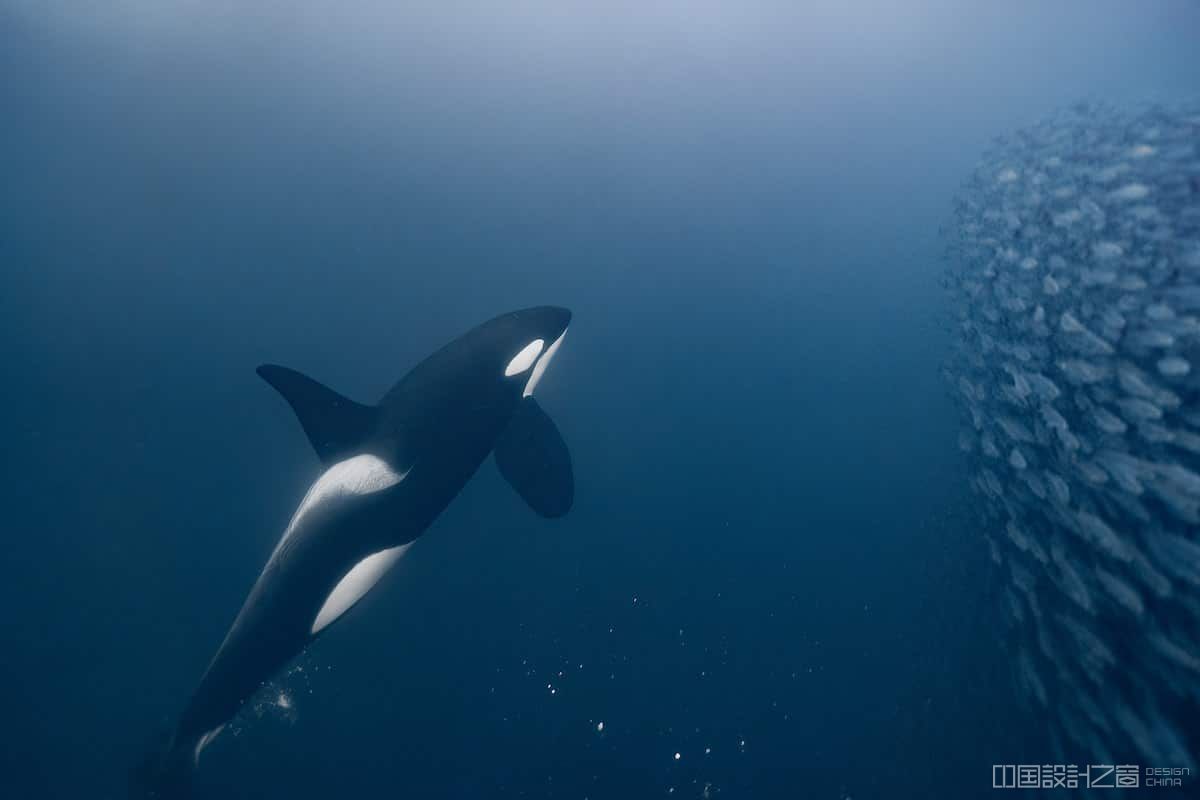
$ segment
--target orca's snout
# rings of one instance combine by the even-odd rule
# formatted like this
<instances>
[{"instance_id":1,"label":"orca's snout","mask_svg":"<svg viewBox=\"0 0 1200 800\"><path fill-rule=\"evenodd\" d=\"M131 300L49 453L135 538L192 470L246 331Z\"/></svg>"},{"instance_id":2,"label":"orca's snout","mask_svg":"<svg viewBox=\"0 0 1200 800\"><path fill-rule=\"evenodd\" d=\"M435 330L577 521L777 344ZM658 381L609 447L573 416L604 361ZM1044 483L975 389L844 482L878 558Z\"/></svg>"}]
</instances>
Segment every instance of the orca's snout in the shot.
<instances>
[{"instance_id":1,"label":"orca's snout","mask_svg":"<svg viewBox=\"0 0 1200 800\"><path fill-rule=\"evenodd\" d=\"M525 339L540 338L548 345L560 339L567 329L572 319L572 312L564 307L547 305L527 308L513 312L503 317L497 318L497 322L504 320L510 332L518 338Z\"/></svg>"},{"instance_id":2,"label":"orca's snout","mask_svg":"<svg viewBox=\"0 0 1200 800\"><path fill-rule=\"evenodd\" d=\"M556 339L566 330L570 323L572 318L572 312L568 309L564 307L554 306L548 306L542 309L546 319L546 325L549 330L551 342Z\"/></svg>"}]
</instances>

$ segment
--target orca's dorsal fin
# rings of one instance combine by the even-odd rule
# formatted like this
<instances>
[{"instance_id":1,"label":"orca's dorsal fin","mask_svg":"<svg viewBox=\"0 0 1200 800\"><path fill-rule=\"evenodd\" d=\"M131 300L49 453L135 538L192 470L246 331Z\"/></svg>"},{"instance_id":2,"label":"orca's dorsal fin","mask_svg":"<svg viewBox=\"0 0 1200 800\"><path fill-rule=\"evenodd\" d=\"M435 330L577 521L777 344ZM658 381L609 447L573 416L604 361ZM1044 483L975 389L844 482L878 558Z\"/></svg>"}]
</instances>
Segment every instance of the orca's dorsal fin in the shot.
<instances>
[{"instance_id":1,"label":"orca's dorsal fin","mask_svg":"<svg viewBox=\"0 0 1200 800\"><path fill-rule=\"evenodd\" d=\"M321 462L326 465L336 462L362 445L374 428L377 418L377 410L373 407L362 405L343 396L300 372L279 365L263 364L255 371L284 397L295 413Z\"/></svg>"},{"instance_id":2,"label":"orca's dorsal fin","mask_svg":"<svg viewBox=\"0 0 1200 800\"><path fill-rule=\"evenodd\" d=\"M494 449L495 460L502 475L533 510L542 516L552 518L565 515L572 506L574 491L573 472L570 454L562 437L554 423L530 395L522 399L508 426L498 439Z\"/></svg>"}]
</instances>

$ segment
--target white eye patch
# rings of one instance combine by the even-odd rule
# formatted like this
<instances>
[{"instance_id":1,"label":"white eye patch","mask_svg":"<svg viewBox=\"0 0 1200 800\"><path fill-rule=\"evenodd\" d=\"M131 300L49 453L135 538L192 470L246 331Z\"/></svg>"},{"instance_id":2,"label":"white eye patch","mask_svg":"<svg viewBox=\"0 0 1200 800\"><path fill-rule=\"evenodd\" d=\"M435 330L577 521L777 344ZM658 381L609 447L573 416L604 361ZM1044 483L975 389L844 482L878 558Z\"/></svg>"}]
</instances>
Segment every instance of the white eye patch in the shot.
<instances>
[{"instance_id":1,"label":"white eye patch","mask_svg":"<svg viewBox=\"0 0 1200 800\"><path fill-rule=\"evenodd\" d=\"M538 338L526 345L508 364L504 373L505 377L510 377L521 373L529 369L534 363L543 350L545 340Z\"/></svg>"},{"instance_id":2,"label":"white eye patch","mask_svg":"<svg viewBox=\"0 0 1200 800\"><path fill-rule=\"evenodd\" d=\"M537 363L533 371L523 392L523 396L530 396L533 392L561 344L566 334L565 329L560 335L550 346Z\"/></svg>"}]
</instances>

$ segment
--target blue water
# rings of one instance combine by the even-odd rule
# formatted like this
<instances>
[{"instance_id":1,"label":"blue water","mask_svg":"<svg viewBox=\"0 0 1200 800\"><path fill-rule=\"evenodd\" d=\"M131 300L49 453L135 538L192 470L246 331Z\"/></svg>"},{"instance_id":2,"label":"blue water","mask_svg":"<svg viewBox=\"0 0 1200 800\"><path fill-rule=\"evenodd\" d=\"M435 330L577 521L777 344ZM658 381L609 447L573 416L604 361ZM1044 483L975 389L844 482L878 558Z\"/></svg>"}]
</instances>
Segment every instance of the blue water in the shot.
<instances>
[{"instance_id":1,"label":"blue water","mask_svg":"<svg viewBox=\"0 0 1200 800\"><path fill-rule=\"evenodd\" d=\"M134 0L82 11L64 0L0 3L0 352L5 574L0 584L0 796L124 797L126 773L184 703L319 466L288 408L253 372L267 360L298 368L363 402L373 402L415 362L482 320L514 308L549 302L573 309L572 331L537 392L574 454L576 508L557 522L536 518L487 463L398 568L203 755L198 797L857 798L989 797L990 764L1049 758L1038 729L1016 709L956 437L957 419L938 369L947 347L939 234L954 192L990 139L1084 96L1119 102L1194 94L1200 86L1200 7L1188 2L1109 3L895 4L481 4L419 10L387 3L264 3L245 8Z\"/></svg>"}]
</instances>

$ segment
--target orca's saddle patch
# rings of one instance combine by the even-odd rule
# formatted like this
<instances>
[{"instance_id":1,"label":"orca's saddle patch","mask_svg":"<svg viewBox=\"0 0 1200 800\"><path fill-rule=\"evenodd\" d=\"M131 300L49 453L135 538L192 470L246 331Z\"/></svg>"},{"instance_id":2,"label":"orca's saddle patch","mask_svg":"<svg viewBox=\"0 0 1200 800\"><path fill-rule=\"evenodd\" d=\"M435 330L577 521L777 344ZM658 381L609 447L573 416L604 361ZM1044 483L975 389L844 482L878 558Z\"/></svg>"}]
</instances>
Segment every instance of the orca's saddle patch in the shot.
<instances>
[{"instance_id":1,"label":"orca's saddle patch","mask_svg":"<svg viewBox=\"0 0 1200 800\"><path fill-rule=\"evenodd\" d=\"M569 451L557 427L531 395L522 399L508 426L500 436L494 448L495 460L502 475L535 512L544 517L552 518L564 516L572 507L574 492L573 470Z\"/></svg>"}]
</instances>

